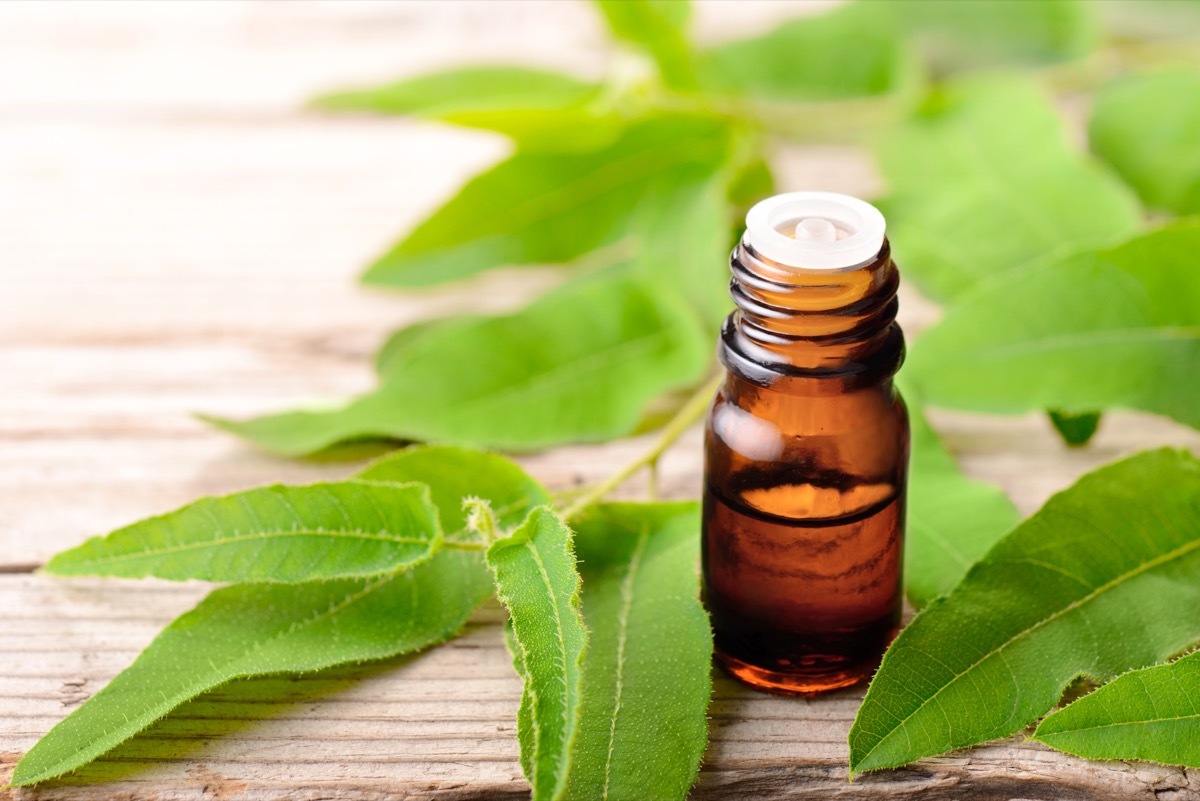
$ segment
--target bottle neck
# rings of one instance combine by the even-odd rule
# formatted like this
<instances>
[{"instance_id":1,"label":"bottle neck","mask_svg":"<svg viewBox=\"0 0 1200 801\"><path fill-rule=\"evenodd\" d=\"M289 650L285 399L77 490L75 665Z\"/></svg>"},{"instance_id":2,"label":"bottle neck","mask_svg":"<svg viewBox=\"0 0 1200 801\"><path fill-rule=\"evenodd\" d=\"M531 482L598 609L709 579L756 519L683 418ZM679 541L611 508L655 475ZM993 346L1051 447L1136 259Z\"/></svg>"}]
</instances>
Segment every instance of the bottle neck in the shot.
<instances>
[{"instance_id":1,"label":"bottle neck","mask_svg":"<svg viewBox=\"0 0 1200 801\"><path fill-rule=\"evenodd\" d=\"M737 308L724 325L718 354L728 369L755 384L813 395L844 391L887 380L899 369L904 353L903 336L895 322L899 276L891 257L887 240L873 260L847 270L798 269L768 259L743 240L731 255L732 280L729 289Z\"/></svg>"}]
</instances>

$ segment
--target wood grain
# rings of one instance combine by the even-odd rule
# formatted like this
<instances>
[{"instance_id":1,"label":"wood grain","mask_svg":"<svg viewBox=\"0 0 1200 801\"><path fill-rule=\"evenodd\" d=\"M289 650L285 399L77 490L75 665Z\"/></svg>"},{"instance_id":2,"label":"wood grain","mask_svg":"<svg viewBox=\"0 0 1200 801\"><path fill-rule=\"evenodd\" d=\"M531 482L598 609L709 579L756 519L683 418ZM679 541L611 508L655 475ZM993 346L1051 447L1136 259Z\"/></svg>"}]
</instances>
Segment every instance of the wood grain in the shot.
<instances>
[{"instance_id":1,"label":"wood grain","mask_svg":"<svg viewBox=\"0 0 1200 801\"><path fill-rule=\"evenodd\" d=\"M508 151L500 138L409 121L327 117L302 111L304 100L323 89L393 78L460 62L516 61L598 76L609 53L593 13L582 3L339 2L0 4L0 145L0 750L0 777L50 727L127 665L165 623L203 597L201 585L57 580L27 574L52 553L92 535L205 495L275 481L301 482L349 474L359 463L287 461L256 452L196 422L193 412L245 416L302 403L333 401L371 386L370 354L389 331L408 322L459 311L484 312L514 308L559 280L548 270L502 270L464 286L407 294L363 290L353 280L364 263L474 172ZM230 685L196 701L68 781L34 791L0 791L9 799L481 799L528 796L516 762L514 719L519 686L501 646L498 609L488 606L453 643L412 659ZM847 783L845 736L861 695L855 691L808 703L754 695L717 676L712 745L695 797L797 799L1200 799L1195 772L1142 765L1084 763L1015 739ZM939 413L934 420L971 474L1002 484L1025 513L1099 463L1156 443L1200 447L1197 433L1147 415L1108 414L1092 448L1068 451L1038 415L1011 420ZM881 188L865 154L851 147L791 147L776 153L783 188L818 187L870 196ZM647 443L635 438L600 446L562 448L521 460L553 489L596 480L634 457ZM814 6L761 1L699 4L698 27L703 37L742 35ZM664 496L695 497L699 488L698 432L669 452L661 471ZM910 335L932 320L937 311L908 292L901 317ZM635 481L621 491L632 498L643 490Z\"/></svg>"},{"instance_id":2,"label":"wood grain","mask_svg":"<svg viewBox=\"0 0 1200 801\"><path fill-rule=\"evenodd\" d=\"M491 603L478 612L459 638L419 656L321 672L238 682L201 697L68 780L31 791L12 791L12 799L203 798L252 799L385 798L481 799L528 796L516 762L515 715L521 689L502 644L502 611ZM873 799L1139 799L1200 797L1200 773L1150 765L1102 765L1069 758L1018 737L956 755L922 761L917 767L846 781L847 733L862 692L850 691L811 701L775 698L747 691L718 674L711 711L712 743L694 798ZM10 763L42 733L117 673L170 619L203 597L204 587L153 582L45 579L28 576L0 576L0 685L6 713L0 720L0 754Z\"/></svg>"}]
</instances>

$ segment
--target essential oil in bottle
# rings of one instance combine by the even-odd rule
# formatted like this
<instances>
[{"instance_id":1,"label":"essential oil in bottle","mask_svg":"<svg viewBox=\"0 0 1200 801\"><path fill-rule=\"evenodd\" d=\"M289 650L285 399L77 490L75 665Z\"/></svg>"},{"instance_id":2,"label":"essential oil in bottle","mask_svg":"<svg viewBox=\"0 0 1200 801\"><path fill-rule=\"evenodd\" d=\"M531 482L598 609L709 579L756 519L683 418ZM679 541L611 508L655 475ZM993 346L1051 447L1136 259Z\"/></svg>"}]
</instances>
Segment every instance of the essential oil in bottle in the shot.
<instances>
[{"instance_id":1,"label":"essential oil in bottle","mask_svg":"<svg viewBox=\"0 0 1200 801\"><path fill-rule=\"evenodd\" d=\"M703 534L704 599L712 620L717 661L735 678L758 689L782 694L814 695L868 679L899 626L902 603L902 555L909 438L907 413L892 381L904 355L903 335L896 323L898 277L879 210L859 199L831 193L799 192L767 198L748 212L746 234L731 256L731 292L737 308L725 322L717 350L728 373L707 417Z\"/></svg>"}]
</instances>

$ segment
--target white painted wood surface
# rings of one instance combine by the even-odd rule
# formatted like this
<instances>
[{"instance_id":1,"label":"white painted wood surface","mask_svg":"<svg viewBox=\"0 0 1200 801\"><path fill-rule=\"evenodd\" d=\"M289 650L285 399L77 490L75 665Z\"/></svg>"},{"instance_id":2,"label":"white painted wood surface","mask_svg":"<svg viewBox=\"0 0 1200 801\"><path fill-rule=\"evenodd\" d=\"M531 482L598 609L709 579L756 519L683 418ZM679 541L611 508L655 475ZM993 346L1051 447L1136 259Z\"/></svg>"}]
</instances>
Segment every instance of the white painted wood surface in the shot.
<instances>
[{"instance_id":1,"label":"white painted wood surface","mask_svg":"<svg viewBox=\"0 0 1200 801\"><path fill-rule=\"evenodd\" d=\"M406 295L363 290L353 280L361 265L476 170L507 152L498 137L397 120L330 118L302 111L303 100L319 90L395 77L464 61L518 61L598 75L608 52L591 10L576 2L259 2L223 3L8 3L0 9L0 284L0 778L42 733L124 667L167 621L202 597L203 587L152 582L59 581L28 574L52 553L92 535L198 497L272 481L306 481L348 474L354 464L286 461L258 453L192 419L196 411L239 416L345 396L370 386L369 355L389 331L408 322L455 311L509 309L554 283L550 272L507 269L467 286ZM35 791L0 791L1 798L488 798L525 795L512 727L519 687L503 652L497 609L487 608L459 640L418 658L233 687L205 697L69 782ZM759 697L718 678L710 751L696 798L1200 798L1200 778L1191 772L1143 765L1097 765L1063 757L1019 738L847 784L845 738L859 693L808 702ZM1110 414L1091 448L1067 451L1038 416L1011 421L941 413L935 420L971 474L1000 483L1026 512L1097 464L1153 444L1200 446L1197 433L1146 415ZM785 187L815 186L869 195L879 188L867 159L851 147L791 149L778 154ZM601 478L645 446L633 439L598 447L564 448L522 460L553 488ZM745 34L798 11L795 3L702 3L698 27L705 36ZM698 439L694 432L669 454L662 471L664 495L693 498L699 489ZM934 312L910 294L901 315L911 334Z\"/></svg>"}]
</instances>

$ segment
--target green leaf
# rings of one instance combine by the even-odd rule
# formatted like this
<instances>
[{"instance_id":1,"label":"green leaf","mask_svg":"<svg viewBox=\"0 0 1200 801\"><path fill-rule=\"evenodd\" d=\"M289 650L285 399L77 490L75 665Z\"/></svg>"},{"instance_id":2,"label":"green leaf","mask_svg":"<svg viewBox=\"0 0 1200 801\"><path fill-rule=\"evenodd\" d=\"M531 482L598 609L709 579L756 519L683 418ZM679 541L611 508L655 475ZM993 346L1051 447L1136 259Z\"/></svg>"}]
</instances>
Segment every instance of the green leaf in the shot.
<instances>
[{"instance_id":1,"label":"green leaf","mask_svg":"<svg viewBox=\"0 0 1200 801\"><path fill-rule=\"evenodd\" d=\"M776 191L776 182L770 166L762 157L760 144L756 143L753 149L757 155L747 159L737 166L732 173L727 190L728 200L736 210L733 241L739 238L742 232L744 218L749 209L758 202Z\"/></svg>"},{"instance_id":2,"label":"green leaf","mask_svg":"<svg viewBox=\"0 0 1200 801\"><path fill-rule=\"evenodd\" d=\"M372 437L445 441L515 450L531 450L569 442L606 440L631 432L647 402L660 394L697 380L704 371L710 346L693 315L679 300L657 286L618 276L567 285L515 315L441 323L414 337L389 360L389 373L377 390L336 411L284 413L242 423L212 419L212 423L284 455L305 455L344 441Z\"/></svg>"},{"instance_id":3,"label":"green leaf","mask_svg":"<svg viewBox=\"0 0 1200 801\"><path fill-rule=\"evenodd\" d=\"M684 799L696 778L707 737L706 709L710 698L712 638L707 617L699 601L698 562L699 509L695 503L670 504L606 504L593 507L576 525L576 544L583 581L583 616L590 634L584 662L580 721L564 799Z\"/></svg>"},{"instance_id":4,"label":"green leaf","mask_svg":"<svg viewBox=\"0 0 1200 801\"><path fill-rule=\"evenodd\" d=\"M301 582L310 580L370 576L411 566L430 557L442 544L442 531L427 486L420 484L393 484L362 481L349 481L299 486L272 485L219 497L204 498L167 514L148 518L53 556L44 570L60 575L100 575L138 578L151 576L174 580Z\"/></svg>"},{"instance_id":5,"label":"green leaf","mask_svg":"<svg viewBox=\"0 0 1200 801\"><path fill-rule=\"evenodd\" d=\"M1097 431L1101 417L1100 413L1092 412L1073 413L1054 410L1050 410L1048 414L1053 426L1067 444L1071 446L1082 446L1087 444Z\"/></svg>"},{"instance_id":6,"label":"green leaf","mask_svg":"<svg viewBox=\"0 0 1200 801\"><path fill-rule=\"evenodd\" d=\"M460 279L497 266L565 263L627 234L636 208L644 198L675 185L677 173L692 174L698 166L716 171L727 157L728 133L725 123L707 118L672 115L656 117L630 125L616 140L600 149L583 152L518 151L514 156L468 182L458 194L370 267L363 280L368 283L402 287L427 286Z\"/></svg>"},{"instance_id":7,"label":"green leaf","mask_svg":"<svg viewBox=\"0 0 1200 801\"><path fill-rule=\"evenodd\" d=\"M630 266L630 272L684 298L705 323L708 340L712 341L722 322L733 308L728 289L730 279L729 252L732 245L730 240L726 177L695 176L649 199L639 209L633 233L637 254Z\"/></svg>"},{"instance_id":8,"label":"green leaf","mask_svg":"<svg viewBox=\"0 0 1200 801\"><path fill-rule=\"evenodd\" d=\"M1134 188L1148 206L1180 214L1200 213L1200 111L1200 69L1178 69L1170 71L1124 76L1104 87L1097 95L1089 127L1089 137L1092 150L1108 162Z\"/></svg>"},{"instance_id":9,"label":"green leaf","mask_svg":"<svg viewBox=\"0 0 1200 801\"><path fill-rule=\"evenodd\" d=\"M415 650L446 639L459 629L476 606L491 593L492 581L480 552L447 549L403 572L367 579L346 579L290 585L250 584L219 590L169 626L129 669L48 734L20 763L13 782L30 785L78 767L138 732L186 700L234 678L268 673L310 671L346 662L374 659ZM426 507L432 501L451 541L461 540L466 524L462 501L469 496L487 500L503 525L519 524L531 507L548 501L546 491L512 462L494 454L449 447L414 447L389 455L368 466L359 475L361 487L409 487L414 479L429 483L419 494Z\"/></svg>"},{"instance_id":10,"label":"green leaf","mask_svg":"<svg viewBox=\"0 0 1200 801\"><path fill-rule=\"evenodd\" d=\"M920 339L905 369L930 404L992 413L1018 413L1046 408L1078 413L1120 407L1162 414L1200 428L1200 275L1193 267L1200 245L1200 221L1190 221L1149 233L1113 249L1077 254L1052 264L1017 270L962 301Z\"/></svg>"},{"instance_id":11,"label":"green leaf","mask_svg":"<svg viewBox=\"0 0 1200 801\"><path fill-rule=\"evenodd\" d=\"M893 195L887 201L889 233L904 272L927 294L939 300L957 300L974 287L1035 259L1051 259L1079 249L1117 243L1131 234L1139 224L1139 209L1131 193L1117 179L1071 150L1053 107L1037 88L1016 79L994 78L959 82L931 98L923 112L880 141L876 156Z\"/></svg>"},{"instance_id":12,"label":"green leaf","mask_svg":"<svg viewBox=\"0 0 1200 801\"><path fill-rule=\"evenodd\" d=\"M523 774L531 778L534 774L533 763L536 737L534 728L533 707L533 694L523 692L517 713L517 728L520 753L519 758ZM524 683L528 679L519 645L515 638L512 619L506 621L504 632L506 646L512 658L514 670Z\"/></svg>"},{"instance_id":13,"label":"green leaf","mask_svg":"<svg viewBox=\"0 0 1200 801\"><path fill-rule=\"evenodd\" d=\"M358 473L357 477L364 480L401 483L417 481L428 484L432 501L438 510L441 524L449 541L461 540L467 531L467 521L463 503L468 497L486 500L503 529L518 526L533 508L550 502L550 497L544 487L513 462L498 454L452 446L414 446L387 455L371 463Z\"/></svg>"},{"instance_id":14,"label":"green leaf","mask_svg":"<svg viewBox=\"0 0 1200 801\"><path fill-rule=\"evenodd\" d=\"M903 42L895 35L889 20L875 12L871 4L850 3L823 14L795 19L763 35L724 44L703 52L700 63L702 83L708 91L785 102L834 100L890 94L906 86L912 79L910 60Z\"/></svg>"},{"instance_id":15,"label":"green leaf","mask_svg":"<svg viewBox=\"0 0 1200 801\"><path fill-rule=\"evenodd\" d=\"M993 547L950 594L928 606L893 642L870 686L850 734L851 771L858 772L902 765L917 759L1012 734L1047 712L1079 675L1103 681L1129 669L1159 662L1200 640L1200 461L1181 451L1161 450L1143 453L1091 473L1060 494Z\"/></svg>"},{"instance_id":16,"label":"green leaf","mask_svg":"<svg viewBox=\"0 0 1200 801\"><path fill-rule=\"evenodd\" d=\"M588 100L597 90L597 85L560 73L507 65L491 66L475 66L419 76L377 87L332 93L320 96L313 102L316 107L337 111L364 111L392 114L451 118L455 115L502 110L556 108Z\"/></svg>"},{"instance_id":17,"label":"green leaf","mask_svg":"<svg viewBox=\"0 0 1200 801\"><path fill-rule=\"evenodd\" d=\"M584 658L579 720L562 797L567 799L626 798L683 799L694 782L707 740L706 710L711 692L712 638L707 616L698 599L697 553L698 507L693 503L669 504L602 504L592 507L576 525L582 587L582 612L590 635ZM526 692L517 713L523 773L532 777L535 745L534 694ZM510 620L504 632L517 674L527 681L524 659ZM664 637L670 640L669 654L663 651Z\"/></svg>"},{"instance_id":18,"label":"green leaf","mask_svg":"<svg viewBox=\"0 0 1200 801\"><path fill-rule=\"evenodd\" d=\"M907 595L915 606L922 607L950 591L986 552L1018 522L1017 511L1005 494L993 485L966 477L910 397L909 413L912 436L912 449L907 505L905 552L905 581Z\"/></svg>"},{"instance_id":19,"label":"green leaf","mask_svg":"<svg viewBox=\"0 0 1200 801\"><path fill-rule=\"evenodd\" d=\"M617 39L628 43L644 51L653 58L665 83L669 86L679 89L695 89L696 81L692 50L686 34L686 28L692 10L689 0L595 0L611 32Z\"/></svg>"},{"instance_id":20,"label":"green leaf","mask_svg":"<svg viewBox=\"0 0 1200 801\"><path fill-rule=\"evenodd\" d=\"M1102 29L1095 4L1078 0L1038 0L1034 2L1014 2L1007 0L889 0L871 3L872 10L892 22L893 28L913 38L927 61L939 72L957 69L986 67L1001 64L1038 64L1081 58L1095 49L1102 37Z\"/></svg>"},{"instance_id":21,"label":"green leaf","mask_svg":"<svg viewBox=\"0 0 1200 801\"><path fill-rule=\"evenodd\" d=\"M349 579L291 585L247 584L216 590L195 608L169 625L132 665L42 738L19 762L11 783L20 786L43 781L77 768L116 746L191 698L236 678L273 673L314 671L342 663L377 659L418 650L447 639L459 630L476 606L490 594L491 582L478 552L445 551L407 572L369 579Z\"/></svg>"},{"instance_id":22,"label":"green leaf","mask_svg":"<svg viewBox=\"0 0 1200 801\"><path fill-rule=\"evenodd\" d=\"M411 324L395 331L388 336L375 355L374 364L375 371L380 378L385 379L403 369L406 350L412 342L416 341L430 331L440 327L453 327L461 325L468 320L481 321L487 319L484 315L472 316L463 315L427 320Z\"/></svg>"},{"instance_id":23,"label":"green leaf","mask_svg":"<svg viewBox=\"0 0 1200 801\"><path fill-rule=\"evenodd\" d=\"M534 769L529 778L535 800L560 798L567 779L572 744L578 729L583 658L588 636L580 612L580 581L569 527L548 507L539 507L517 530L490 545L486 557L495 577L497 595L510 612L514 638L525 675L524 692L530 699L531 728L522 744L523 761Z\"/></svg>"},{"instance_id":24,"label":"green leaf","mask_svg":"<svg viewBox=\"0 0 1200 801\"><path fill-rule=\"evenodd\" d=\"M337 112L344 111L416 116L442 120L463 126L496 131L512 137L524 146L555 150L570 150L598 146L614 137L622 124L620 119L590 105L599 93L598 85L560 73L506 65L469 67L419 76L380 86L326 94L313 100L314 107Z\"/></svg>"},{"instance_id":25,"label":"green leaf","mask_svg":"<svg viewBox=\"0 0 1200 801\"><path fill-rule=\"evenodd\" d=\"M1200 768L1200 652L1171 663L1130 672L1045 718L1032 737L1061 751L1093 759L1145 760Z\"/></svg>"},{"instance_id":26,"label":"green leaf","mask_svg":"<svg viewBox=\"0 0 1200 801\"><path fill-rule=\"evenodd\" d=\"M707 335L713 340L733 306L729 293L730 271L730 251L742 233L742 219L749 208L774 190L773 176L768 165L761 158L761 141L749 140L741 144L733 161L715 175L709 169L694 169L692 175L679 173L675 185L647 199L638 210L632 230L636 255L630 266L631 272L669 287L684 297L706 325Z\"/></svg>"}]
</instances>

